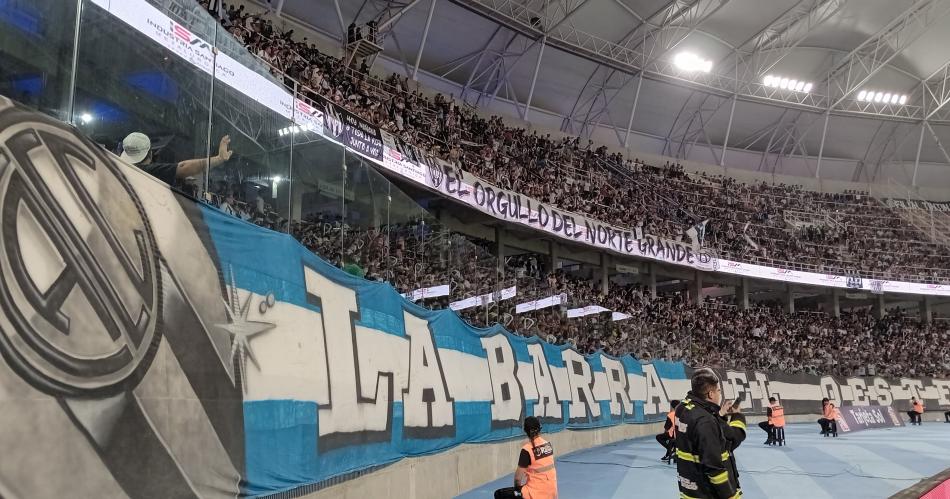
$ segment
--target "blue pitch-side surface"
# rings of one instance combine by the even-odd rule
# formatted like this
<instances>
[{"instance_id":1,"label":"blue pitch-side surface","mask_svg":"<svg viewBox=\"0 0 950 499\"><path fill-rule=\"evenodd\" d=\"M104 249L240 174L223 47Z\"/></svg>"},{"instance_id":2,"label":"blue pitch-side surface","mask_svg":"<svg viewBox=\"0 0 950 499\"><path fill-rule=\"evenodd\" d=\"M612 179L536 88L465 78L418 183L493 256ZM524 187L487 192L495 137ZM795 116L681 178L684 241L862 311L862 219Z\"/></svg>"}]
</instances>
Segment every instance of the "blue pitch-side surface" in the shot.
<instances>
[{"instance_id":1,"label":"blue pitch-side surface","mask_svg":"<svg viewBox=\"0 0 950 499\"><path fill-rule=\"evenodd\" d=\"M927 423L921 426L865 431L832 439L819 436L818 424L794 424L786 429L787 447L767 447L762 445L766 435L755 426L750 426L750 436L736 452L740 471L740 482L746 498L802 498L819 499L848 497L886 498L926 477L936 474L950 466L950 423ZM557 465L560 498L672 498L677 496L675 464L668 466L658 461L663 451L651 436L560 456ZM508 475L462 495L458 499L489 499L496 488L510 487L513 475ZM512 456L512 468L516 462L516 456Z\"/></svg>"}]
</instances>

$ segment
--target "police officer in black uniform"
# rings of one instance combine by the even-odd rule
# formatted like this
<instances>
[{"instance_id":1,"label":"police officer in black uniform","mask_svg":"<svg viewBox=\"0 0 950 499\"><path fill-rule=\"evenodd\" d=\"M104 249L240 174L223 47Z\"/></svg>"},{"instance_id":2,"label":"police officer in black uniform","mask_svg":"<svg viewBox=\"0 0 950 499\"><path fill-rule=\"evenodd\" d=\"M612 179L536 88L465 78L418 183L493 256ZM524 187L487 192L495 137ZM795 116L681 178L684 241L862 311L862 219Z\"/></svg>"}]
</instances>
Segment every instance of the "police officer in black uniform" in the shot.
<instances>
[{"instance_id":1,"label":"police officer in black uniform","mask_svg":"<svg viewBox=\"0 0 950 499\"><path fill-rule=\"evenodd\" d=\"M745 440L746 428L744 416L739 412L738 401L727 401L725 409L721 409L722 393L718 376L710 369L703 368L695 370L691 379L691 390L676 409L677 428L676 437L676 452L680 499L737 499L742 497L735 458L733 451Z\"/></svg>"}]
</instances>

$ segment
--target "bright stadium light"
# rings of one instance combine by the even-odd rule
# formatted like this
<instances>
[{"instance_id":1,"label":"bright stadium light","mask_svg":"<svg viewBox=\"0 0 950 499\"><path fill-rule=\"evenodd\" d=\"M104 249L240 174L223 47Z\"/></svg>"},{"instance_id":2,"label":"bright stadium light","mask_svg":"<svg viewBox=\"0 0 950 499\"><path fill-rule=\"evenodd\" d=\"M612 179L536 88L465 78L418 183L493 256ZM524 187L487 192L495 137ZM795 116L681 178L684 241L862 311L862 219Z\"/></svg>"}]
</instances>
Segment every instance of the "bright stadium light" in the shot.
<instances>
[{"instance_id":1,"label":"bright stadium light","mask_svg":"<svg viewBox=\"0 0 950 499\"><path fill-rule=\"evenodd\" d=\"M778 75L766 75L763 79L763 85L774 88L779 88L783 90L788 90L796 92L802 92L809 93L813 87L813 83Z\"/></svg>"},{"instance_id":2,"label":"bright stadium light","mask_svg":"<svg viewBox=\"0 0 950 499\"><path fill-rule=\"evenodd\" d=\"M679 68L686 71L700 71L708 73L712 68L712 61L703 59L692 52L688 52L684 51L677 54L674 58L674 64Z\"/></svg>"},{"instance_id":3,"label":"bright stadium light","mask_svg":"<svg viewBox=\"0 0 950 499\"><path fill-rule=\"evenodd\" d=\"M83 124L88 124L93 121L94 117L89 113L83 113L80 117L81 120Z\"/></svg>"},{"instance_id":4,"label":"bright stadium light","mask_svg":"<svg viewBox=\"0 0 950 499\"><path fill-rule=\"evenodd\" d=\"M861 102L867 102L880 103L886 105L905 105L908 99L906 94L900 94L892 92L888 92L864 89L857 93L857 100Z\"/></svg>"}]
</instances>

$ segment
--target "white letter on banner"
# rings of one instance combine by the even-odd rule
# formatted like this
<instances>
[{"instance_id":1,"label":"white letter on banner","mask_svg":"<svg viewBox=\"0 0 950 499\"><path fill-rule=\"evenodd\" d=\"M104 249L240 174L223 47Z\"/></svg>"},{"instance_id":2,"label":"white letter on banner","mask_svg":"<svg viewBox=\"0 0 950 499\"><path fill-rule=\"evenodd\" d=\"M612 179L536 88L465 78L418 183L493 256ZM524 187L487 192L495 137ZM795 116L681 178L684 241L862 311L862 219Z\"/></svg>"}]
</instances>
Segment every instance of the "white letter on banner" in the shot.
<instances>
[{"instance_id":1,"label":"white letter on banner","mask_svg":"<svg viewBox=\"0 0 950 499\"><path fill-rule=\"evenodd\" d=\"M524 397L523 390L517 376L517 361L507 337L501 333L494 336L481 338L481 343L487 354L487 359L491 381L493 397L491 408L492 422L520 422L524 414Z\"/></svg>"},{"instance_id":2,"label":"white letter on banner","mask_svg":"<svg viewBox=\"0 0 950 499\"><path fill-rule=\"evenodd\" d=\"M759 372L752 372L753 378L749 380L749 391L751 399L756 399L760 401L761 407L766 408L769 404L768 399L769 395L768 382L768 377L765 373Z\"/></svg>"},{"instance_id":3,"label":"white letter on banner","mask_svg":"<svg viewBox=\"0 0 950 499\"><path fill-rule=\"evenodd\" d=\"M369 441L389 441L391 433L391 406L394 396L394 377L400 369L399 364L403 351L397 347L393 349L388 341L369 341L377 338L358 339L358 335L371 336L373 331L354 325L359 316L355 291L329 280L312 268L304 266L305 282L308 302L321 307L322 326L326 341L330 399L329 403L319 407L319 432L318 445L323 449L360 444ZM388 334L378 336L391 336L393 341L406 341ZM389 347L388 355L381 354ZM374 345L381 351L373 350Z\"/></svg>"},{"instance_id":4,"label":"white letter on banner","mask_svg":"<svg viewBox=\"0 0 950 499\"><path fill-rule=\"evenodd\" d=\"M644 411L645 415L667 413L666 409L669 405L669 399L653 364L644 364L643 367L646 385L646 393L644 407Z\"/></svg>"},{"instance_id":5,"label":"white letter on banner","mask_svg":"<svg viewBox=\"0 0 950 499\"><path fill-rule=\"evenodd\" d=\"M873 380L873 389L875 393L875 397L877 400L879 405L886 406L892 405L893 401L893 395L889 383L880 377L875 377Z\"/></svg>"},{"instance_id":6,"label":"white letter on banner","mask_svg":"<svg viewBox=\"0 0 950 499\"><path fill-rule=\"evenodd\" d=\"M950 380L933 379L932 382L938 393L937 399L939 405L950 405Z\"/></svg>"},{"instance_id":7,"label":"white letter on banner","mask_svg":"<svg viewBox=\"0 0 950 499\"><path fill-rule=\"evenodd\" d=\"M728 390L724 391L724 400L733 400L737 398L741 398L740 408L748 410L752 408L751 392L749 392L748 385L747 376L744 371L727 371L727 380L725 380L732 388L731 395Z\"/></svg>"},{"instance_id":8,"label":"white letter on banner","mask_svg":"<svg viewBox=\"0 0 950 499\"><path fill-rule=\"evenodd\" d=\"M824 376L820 378L819 386L822 392L823 396L828 398L839 407L841 406L842 396L840 387L833 377L829 376Z\"/></svg>"},{"instance_id":9,"label":"white letter on banner","mask_svg":"<svg viewBox=\"0 0 950 499\"><path fill-rule=\"evenodd\" d=\"M541 344L536 343L528 345L528 351L532 358L533 367L532 367L538 395L538 401L534 408L534 416L541 418L554 418L559 420L563 420L563 413L561 399L558 395L549 364L548 363Z\"/></svg>"},{"instance_id":10,"label":"white letter on banner","mask_svg":"<svg viewBox=\"0 0 950 499\"><path fill-rule=\"evenodd\" d=\"M594 398L592 393L593 375L589 364L582 354L570 349L565 349L562 353L567 373L571 394L569 416L572 421L576 419L586 419L589 411L590 415L595 418L600 416L600 405Z\"/></svg>"},{"instance_id":11,"label":"white letter on banner","mask_svg":"<svg viewBox=\"0 0 950 499\"><path fill-rule=\"evenodd\" d=\"M411 438L430 438L438 436L454 435L454 399L450 396L438 352L435 347L433 337L427 321L404 310L405 331L410 340L408 387L403 394L404 418L405 435Z\"/></svg>"},{"instance_id":12,"label":"white letter on banner","mask_svg":"<svg viewBox=\"0 0 950 499\"><path fill-rule=\"evenodd\" d=\"M861 378L848 378L847 381L852 393L852 405L857 406L866 406L870 405L870 400L868 396L868 389L865 380Z\"/></svg>"},{"instance_id":13,"label":"white letter on banner","mask_svg":"<svg viewBox=\"0 0 950 499\"><path fill-rule=\"evenodd\" d=\"M633 405L628 396L628 387L629 381L624 366L620 361L603 356L601 356L601 361L605 370L607 387L610 397L610 411L613 416L634 415Z\"/></svg>"},{"instance_id":14,"label":"white letter on banner","mask_svg":"<svg viewBox=\"0 0 950 499\"><path fill-rule=\"evenodd\" d=\"M908 378L899 378L904 392L904 399L908 401L911 397L915 397L919 400L923 399L921 392L923 386L921 380Z\"/></svg>"}]
</instances>

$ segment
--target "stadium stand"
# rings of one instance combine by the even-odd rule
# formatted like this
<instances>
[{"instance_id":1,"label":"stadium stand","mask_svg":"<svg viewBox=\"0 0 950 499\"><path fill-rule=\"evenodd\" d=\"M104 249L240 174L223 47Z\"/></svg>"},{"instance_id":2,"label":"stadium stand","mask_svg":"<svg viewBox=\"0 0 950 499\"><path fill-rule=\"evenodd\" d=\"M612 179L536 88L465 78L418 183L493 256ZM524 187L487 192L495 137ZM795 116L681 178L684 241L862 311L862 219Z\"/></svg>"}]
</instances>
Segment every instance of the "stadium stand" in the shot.
<instances>
[{"instance_id":1,"label":"stadium stand","mask_svg":"<svg viewBox=\"0 0 950 499\"><path fill-rule=\"evenodd\" d=\"M355 114L449 162L505 187L592 217L625 226L642 219L644 232L679 240L692 225L707 219L705 243L724 257L768 265L927 282L948 282L950 254L945 246L932 241L888 207L863 193L822 194L791 185L745 184L724 176L689 175L674 163L657 167L612 153L578 138L557 140L506 125L501 117L486 119L440 94L430 101L396 73L384 81L344 65L342 61L292 38L293 32L280 32L267 18L231 7L219 21L291 87L294 80L309 83L309 91L331 100ZM358 230L338 220L293 221L292 233L314 252L339 266L355 263L367 278L388 281L401 292L449 282L455 299L481 295L509 285L517 285L521 298L565 294L569 298L562 308L516 314L508 303L460 312L470 323L486 327L498 321L515 331L570 343L587 354L599 350L618 355L629 352L642 359L684 360L687 364L847 375L872 372L890 375L946 376L950 371L950 332L944 323L923 324L897 310L878 320L866 309L836 317L814 312L787 313L778 306L760 306L747 310L712 299L698 305L676 293L653 297L639 285L613 286L608 296L598 292L597 284L562 271L526 272L516 264L505 275L520 275L506 283L496 282L497 263L484 244L426 223ZM609 312L569 320L563 313L567 307L594 304L632 316L627 320L612 321ZM274 228L276 215L264 215L240 204L238 215ZM558 188L553 174L568 172L575 181ZM427 307L445 308L448 298L426 300ZM212 198L219 206L225 201L226 184ZM692 347L712 344L713 350Z\"/></svg>"}]
</instances>

